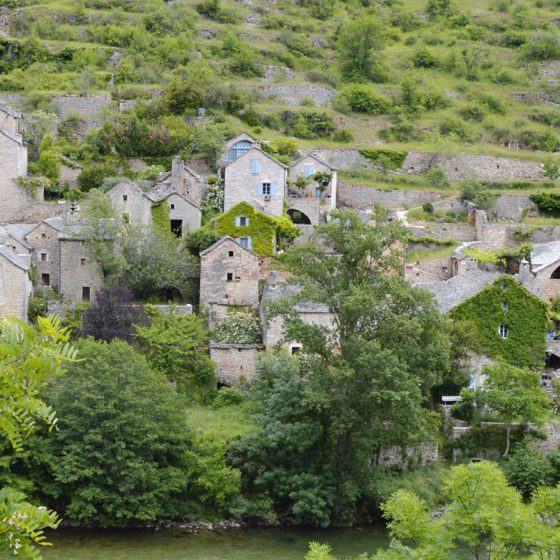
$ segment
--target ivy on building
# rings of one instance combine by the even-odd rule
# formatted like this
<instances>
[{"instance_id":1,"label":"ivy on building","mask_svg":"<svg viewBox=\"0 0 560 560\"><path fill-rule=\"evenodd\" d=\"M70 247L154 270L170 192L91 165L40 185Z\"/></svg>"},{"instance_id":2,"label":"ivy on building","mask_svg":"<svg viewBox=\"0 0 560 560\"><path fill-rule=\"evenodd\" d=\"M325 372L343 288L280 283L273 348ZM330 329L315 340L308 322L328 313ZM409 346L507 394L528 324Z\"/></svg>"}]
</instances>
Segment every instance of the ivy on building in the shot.
<instances>
[{"instance_id":1,"label":"ivy on building","mask_svg":"<svg viewBox=\"0 0 560 560\"><path fill-rule=\"evenodd\" d=\"M495 358L499 357L509 364L521 367L543 366L546 349L546 335L549 325L547 304L534 296L510 276L502 276L478 294L464 302L450 313L454 321L462 321L474 324L477 334L476 346L473 350Z\"/></svg>"},{"instance_id":2,"label":"ivy on building","mask_svg":"<svg viewBox=\"0 0 560 560\"><path fill-rule=\"evenodd\" d=\"M170 213L169 206L166 200L162 201L152 205L151 210L152 218L152 222L155 229L156 230L161 233L166 234L170 233Z\"/></svg>"},{"instance_id":3,"label":"ivy on building","mask_svg":"<svg viewBox=\"0 0 560 560\"><path fill-rule=\"evenodd\" d=\"M277 239L280 245L296 237L299 231L296 225L286 216L275 218L261 212L246 202L241 202L230 209L214 220L214 226L217 233L221 236L227 235L233 238L244 237L250 237L253 251L262 256L267 256L274 253ZM249 218L249 226L236 226L236 219L239 215Z\"/></svg>"}]
</instances>

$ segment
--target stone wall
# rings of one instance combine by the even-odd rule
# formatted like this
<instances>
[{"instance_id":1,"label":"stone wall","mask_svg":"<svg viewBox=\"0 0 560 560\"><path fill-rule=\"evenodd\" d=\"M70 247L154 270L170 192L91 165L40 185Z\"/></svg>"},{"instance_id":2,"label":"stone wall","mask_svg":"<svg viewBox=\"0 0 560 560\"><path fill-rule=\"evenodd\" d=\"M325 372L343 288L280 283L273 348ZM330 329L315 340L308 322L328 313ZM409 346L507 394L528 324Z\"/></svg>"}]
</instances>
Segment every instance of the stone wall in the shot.
<instances>
[{"instance_id":1,"label":"stone wall","mask_svg":"<svg viewBox=\"0 0 560 560\"><path fill-rule=\"evenodd\" d=\"M554 422L545 425L542 429L546 431L547 435L547 439L533 438L532 439L533 446L539 451L544 452L548 452L553 450L557 448L560 444L560 422Z\"/></svg>"},{"instance_id":2,"label":"stone wall","mask_svg":"<svg viewBox=\"0 0 560 560\"><path fill-rule=\"evenodd\" d=\"M326 203L327 199L321 199L309 197L294 197L290 196L286 198L286 211L295 210L300 211L308 217L312 225L318 225L320 217L321 202ZM323 205L327 211L329 207L328 204L323 204Z\"/></svg>"},{"instance_id":3,"label":"stone wall","mask_svg":"<svg viewBox=\"0 0 560 560\"><path fill-rule=\"evenodd\" d=\"M312 153L336 169L347 169L355 167L359 167L373 169L374 167L373 163L365 157L356 149L332 148L334 149L321 149L313 150Z\"/></svg>"},{"instance_id":4,"label":"stone wall","mask_svg":"<svg viewBox=\"0 0 560 560\"><path fill-rule=\"evenodd\" d=\"M352 208L362 208L370 206L375 203L381 204L385 208L389 210L400 208L407 208L421 206L425 203L440 200L444 198L444 194L439 192L415 190L400 190L402 189L388 190L380 189L370 186L352 184L340 179L338 186L338 197L337 206L344 206Z\"/></svg>"},{"instance_id":5,"label":"stone wall","mask_svg":"<svg viewBox=\"0 0 560 560\"><path fill-rule=\"evenodd\" d=\"M26 205L22 207L8 218L10 222L31 223L37 223L56 216L69 217L72 211L70 203L62 202L37 202Z\"/></svg>"},{"instance_id":6,"label":"stone wall","mask_svg":"<svg viewBox=\"0 0 560 560\"><path fill-rule=\"evenodd\" d=\"M405 265L405 279L411 284L415 285L434 282L444 280L451 278L453 274L453 270L451 257L445 257L429 261Z\"/></svg>"},{"instance_id":7,"label":"stone wall","mask_svg":"<svg viewBox=\"0 0 560 560\"><path fill-rule=\"evenodd\" d=\"M60 284L60 249L58 237L59 232L48 224L44 222L42 222L26 236L26 239L33 248L32 261L36 268L39 282L58 288ZM44 281L44 274L48 275L48 282Z\"/></svg>"},{"instance_id":8,"label":"stone wall","mask_svg":"<svg viewBox=\"0 0 560 560\"><path fill-rule=\"evenodd\" d=\"M523 194L501 194L498 198L495 204L489 212L491 216L494 216L499 219L503 219L519 221L522 217L524 211L533 208L534 204L529 200L529 195Z\"/></svg>"},{"instance_id":9,"label":"stone wall","mask_svg":"<svg viewBox=\"0 0 560 560\"><path fill-rule=\"evenodd\" d=\"M432 168L439 167L443 169L450 180L459 180L471 178L484 180L501 181L516 179L543 179L543 165L537 162L518 159L478 155L465 155L449 156L438 154L409 151L401 168L408 173L417 174L423 174Z\"/></svg>"},{"instance_id":10,"label":"stone wall","mask_svg":"<svg viewBox=\"0 0 560 560\"><path fill-rule=\"evenodd\" d=\"M336 90L330 88L314 86L308 86L304 85L298 86L275 84L266 84L268 85L251 86L251 92L257 91L262 97L267 98L274 97L286 104L296 106L301 105L304 99L309 99L313 100L314 104L318 106L329 106L336 94Z\"/></svg>"},{"instance_id":11,"label":"stone wall","mask_svg":"<svg viewBox=\"0 0 560 560\"><path fill-rule=\"evenodd\" d=\"M123 180L109 190L107 194L111 201L114 210L117 217L123 217L128 216L131 222L143 226L149 226L152 221L151 209L152 203L144 194L135 183L129 180Z\"/></svg>"},{"instance_id":12,"label":"stone wall","mask_svg":"<svg viewBox=\"0 0 560 560\"><path fill-rule=\"evenodd\" d=\"M0 255L0 318L11 316L27 320L28 305L31 292L31 283L28 276L28 271L16 265L3 255Z\"/></svg>"},{"instance_id":13,"label":"stone wall","mask_svg":"<svg viewBox=\"0 0 560 560\"><path fill-rule=\"evenodd\" d=\"M110 94L63 94L59 95L49 95L59 117L63 118L73 114L79 115L83 117L92 117L100 115L104 109L111 107L114 103ZM0 96L0 101L14 106L20 108L25 100L26 94L10 94L2 93Z\"/></svg>"},{"instance_id":14,"label":"stone wall","mask_svg":"<svg viewBox=\"0 0 560 560\"><path fill-rule=\"evenodd\" d=\"M386 468L397 466L425 466L437 463L439 460L439 451L437 442L425 442L417 445L404 448L397 446L386 447L382 450L378 458L378 462L379 466Z\"/></svg>"},{"instance_id":15,"label":"stone wall","mask_svg":"<svg viewBox=\"0 0 560 560\"><path fill-rule=\"evenodd\" d=\"M477 240L477 235L476 228L467 223L450 223L428 222L422 222L413 225L410 230L412 236L417 238L428 237L442 241L453 239L459 242L468 242Z\"/></svg>"},{"instance_id":16,"label":"stone wall","mask_svg":"<svg viewBox=\"0 0 560 560\"><path fill-rule=\"evenodd\" d=\"M210 357L216 366L216 371L219 382L228 385L238 385L251 379L255 372L255 365L259 352L263 350L263 345L231 344L222 344L214 342L209 343Z\"/></svg>"}]
</instances>

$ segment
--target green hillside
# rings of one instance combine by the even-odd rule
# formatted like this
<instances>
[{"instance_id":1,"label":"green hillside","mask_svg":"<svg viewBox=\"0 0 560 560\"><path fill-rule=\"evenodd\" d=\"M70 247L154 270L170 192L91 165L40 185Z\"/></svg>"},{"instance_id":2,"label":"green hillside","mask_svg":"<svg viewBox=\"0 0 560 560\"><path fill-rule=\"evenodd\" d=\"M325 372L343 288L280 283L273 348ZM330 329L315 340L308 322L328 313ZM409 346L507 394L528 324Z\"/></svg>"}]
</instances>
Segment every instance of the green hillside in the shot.
<instances>
[{"instance_id":1,"label":"green hillside","mask_svg":"<svg viewBox=\"0 0 560 560\"><path fill-rule=\"evenodd\" d=\"M277 155L290 154L294 146L348 146L367 147L381 141L396 149L503 154L540 159L560 148L560 27L558 0L507 1L388 0L384 2L325 0L212 0L164 2L160 0L19 0L12 0L3 10L5 24L0 29L0 93L28 93L25 109L44 115L52 111L48 93L110 93L115 100L146 100L125 113L107 113L103 133L80 135L71 114L59 131L62 138L48 148L77 162L100 161L113 165L128 157L166 158L177 152L212 161L226 137L243 128L260 137L276 141ZM199 107L205 107L208 119L202 128L182 117L196 115Z\"/></svg>"}]
</instances>

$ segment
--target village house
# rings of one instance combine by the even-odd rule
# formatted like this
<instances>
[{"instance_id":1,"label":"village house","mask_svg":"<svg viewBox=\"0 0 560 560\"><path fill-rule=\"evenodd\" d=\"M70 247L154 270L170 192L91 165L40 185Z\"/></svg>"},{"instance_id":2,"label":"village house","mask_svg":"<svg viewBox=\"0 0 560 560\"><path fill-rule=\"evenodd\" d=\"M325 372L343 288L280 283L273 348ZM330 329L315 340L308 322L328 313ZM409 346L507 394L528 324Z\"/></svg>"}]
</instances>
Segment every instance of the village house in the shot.
<instances>
[{"instance_id":1,"label":"village house","mask_svg":"<svg viewBox=\"0 0 560 560\"><path fill-rule=\"evenodd\" d=\"M25 185L27 174L27 149L21 134L22 115L1 104L0 105L0 191L2 195L2 203L0 207L0 221L5 222L9 221L12 216L21 209L33 203L43 199L43 188L41 184Z\"/></svg>"},{"instance_id":2,"label":"village house","mask_svg":"<svg viewBox=\"0 0 560 560\"><path fill-rule=\"evenodd\" d=\"M256 363L259 353L263 351L264 347L259 344L227 344L211 341L209 345L210 356L216 367L216 372L218 379L218 384L230 386L233 385L239 385L250 380L254 375L256 367Z\"/></svg>"},{"instance_id":3,"label":"village house","mask_svg":"<svg viewBox=\"0 0 560 560\"><path fill-rule=\"evenodd\" d=\"M532 293L546 301L551 301L556 297L560 296L560 241L553 241L548 243L542 243L534 244L530 256L530 262L526 261L522 261L519 268L519 281Z\"/></svg>"},{"instance_id":4,"label":"village house","mask_svg":"<svg viewBox=\"0 0 560 560\"><path fill-rule=\"evenodd\" d=\"M145 192L140 189L137 184L129 180L123 180L113 187L107 193L117 216L125 223L130 223L145 227L150 227L155 224L165 227L178 237L183 237L188 233L199 228L201 224L201 209L185 196L177 191L169 184L162 183ZM167 221L165 225L158 222L159 216Z\"/></svg>"},{"instance_id":5,"label":"village house","mask_svg":"<svg viewBox=\"0 0 560 560\"><path fill-rule=\"evenodd\" d=\"M175 156L172 161L172 167L171 172L161 173L150 188L155 189L161 188L173 191L184 197L196 207L201 207L207 190L207 183L204 177L198 174L188 166L185 163L179 156Z\"/></svg>"},{"instance_id":6,"label":"village house","mask_svg":"<svg viewBox=\"0 0 560 560\"><path fill-rule=\"evenodd\" d=\"M225 236L210 247L200 253L200 306L208 311L210 329L214 328L220 320L232 306L246 307L256 310L259 304L259 281L260 273L258 255L244 247L229 236Z\"/></svg>"},{"instance_id":7,"label":"village house","mask_svg":"<svg viewBox=\"0 0 560 560\"><path fill-rule=\"evenodd\" d=\"M259 142L252 136L245 132L242 133L229 140L226 144L222 157L218 160L218 164L222 172L224 171L223 167L234 161L247 152L254 146L258 146Z\"/></svg>"},{"instance_id":8,"label":"village house","mask_svg":"<svg viewBox=\"0 0 560 560\"><path fill-rule=\"evenodd\" d=\"M15 317L22 319L27 319L29 301L32 291L31 282L29 278L30 259L29 255L21 254L17 254L12 248L5 245L0 245L0 318Z\"/></svg>"},{"instance_id":9,"label":"village house","mask_svg":"<svg viewBox=\"0 0 560 560\"><path fill-rule=\"evenodd\" d=\"M293 162L289 169L289 177L286 202L287 212L294 223L300 225L316 225L326 216L328 212L336 208L337 182L337 174L336 170L313 154L309 154Z\"/></svg>"},{"instance_id":10,"label":"village house","mask_svg":"<svg viewBox=\"0 0 560 560\"><path fill-rule=\"evenodd\" d=\"M273 216L283 216L288 168L283 164L265 152L259 146L253 145L250 149L226 165L224 175L224 212L241 202L247 202L253 205L266 214Z\"/></svg>"}]
</instances>

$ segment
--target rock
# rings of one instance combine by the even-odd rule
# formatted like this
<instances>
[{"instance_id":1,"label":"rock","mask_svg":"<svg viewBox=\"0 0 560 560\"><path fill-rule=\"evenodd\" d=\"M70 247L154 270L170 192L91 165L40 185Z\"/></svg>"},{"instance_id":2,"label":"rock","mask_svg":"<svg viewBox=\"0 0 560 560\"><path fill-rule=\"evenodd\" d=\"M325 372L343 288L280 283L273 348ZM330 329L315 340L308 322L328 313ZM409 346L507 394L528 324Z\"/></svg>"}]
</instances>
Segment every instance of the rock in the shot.
<instances>
[{"instance_id":1,"label":"rock","mask_svg":"<svg viewBox=\"0 0 560 560\"><path fill-rule=\"evenodd\" d=\"M284 80L291 80L295 78L294 72L287 67L277 66L265 66L263 80L267 82L271 82L277 80L281 81Z\"/></svg>"}]
</instances>

